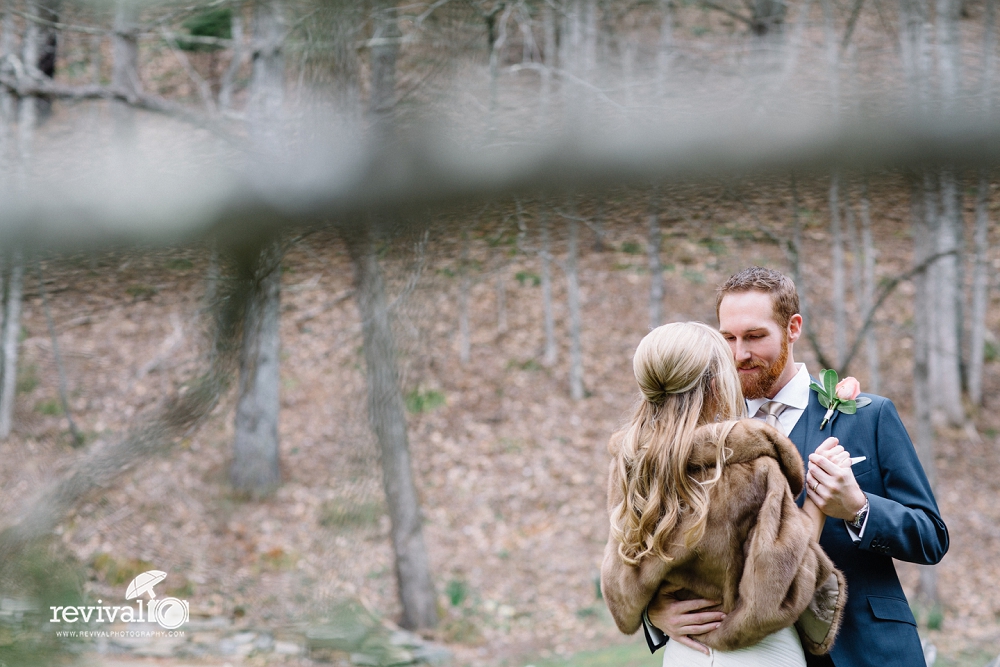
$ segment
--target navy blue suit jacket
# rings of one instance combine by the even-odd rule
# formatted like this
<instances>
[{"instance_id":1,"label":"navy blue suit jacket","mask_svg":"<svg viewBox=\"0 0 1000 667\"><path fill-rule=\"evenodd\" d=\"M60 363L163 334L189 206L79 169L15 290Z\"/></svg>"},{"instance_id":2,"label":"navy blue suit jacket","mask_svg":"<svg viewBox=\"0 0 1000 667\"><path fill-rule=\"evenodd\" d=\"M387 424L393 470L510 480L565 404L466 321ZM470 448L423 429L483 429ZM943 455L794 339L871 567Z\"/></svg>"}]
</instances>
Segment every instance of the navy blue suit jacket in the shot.
<instances>
[{"instance_id":1,"label":"navy blue suit jacket","mask_svg":"<svg viewBox=\"0 0 1000 667\"><path fill-rule=\"evenodd\" d=\"M867 457L852 468L855 478L869 499L870 509L862 540L855 544L842 519L827 519L819 543L847 578L847 603L839 633L829 657L836 667L915 667L925 665L915 621L892 564L892 558L922 564L937 564L948 550L949 538L925 474L908 435L892 402L884 397L865 394L872 402L852 415L837 412L821 432L819 426L826 411L811 390L810 402L789 435L805 461L827 437L836 436L852 457ZM806 655L809 667L827 664L827 658ZM666 643L654 641L644 623L647 641L652 651ZM805 498L805 491L797 501L801 505Z\"/></svg>"}]
</instances>

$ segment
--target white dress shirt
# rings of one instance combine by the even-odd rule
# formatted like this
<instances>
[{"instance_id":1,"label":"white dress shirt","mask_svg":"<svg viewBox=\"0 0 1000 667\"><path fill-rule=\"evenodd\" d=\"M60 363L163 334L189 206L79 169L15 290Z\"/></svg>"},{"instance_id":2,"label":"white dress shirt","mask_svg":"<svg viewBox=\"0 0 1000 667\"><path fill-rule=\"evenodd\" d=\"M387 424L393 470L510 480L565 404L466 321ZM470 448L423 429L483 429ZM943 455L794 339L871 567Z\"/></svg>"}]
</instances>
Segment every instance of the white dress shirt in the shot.
<instances>
[{"instance_id":1,"label":"white dress shirt","mask_svg":"<svg viewBox=\"0 0 1000 667\"><path fill-rule=\"evenodd\" d=\"M811 379L804 363L796 363L797 372L789 382L777 393L773 399L765 398L747 400L748 413L753 419L766 420L766 411L761 413L761 407L772 400L785 404L786 408L778 415L778 421L785 435L789 435L808 405L810 397L810 389ZM860 542L868 519L867 515L860 529L855 529L846 519L844 523L850 536L855 543ZM807 468L809 461L805 461Z\"/></svg>"}]
</instances>

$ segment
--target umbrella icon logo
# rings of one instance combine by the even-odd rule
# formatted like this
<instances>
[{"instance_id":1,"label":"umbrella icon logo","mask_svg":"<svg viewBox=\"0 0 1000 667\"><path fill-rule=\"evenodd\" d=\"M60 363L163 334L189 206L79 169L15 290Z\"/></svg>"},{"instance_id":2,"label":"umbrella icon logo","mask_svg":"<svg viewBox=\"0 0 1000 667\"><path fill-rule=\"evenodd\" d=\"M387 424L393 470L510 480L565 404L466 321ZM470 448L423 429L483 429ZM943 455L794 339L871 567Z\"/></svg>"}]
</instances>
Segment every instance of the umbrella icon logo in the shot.
<instances>
[{"instance_id":1,"label":"umbrella icon logo","mask_svg":"<svg viewBox=\"0 0 1000 667\"><path fill-rule=\"evenodd\" d=\"M152 587L166 579L167 573L157 570L151 570L139 574L129 585L126 592L126 599L131 600L141 596L147 593L150 600L157 598Z\"/></svg>"},{"instance_id":2,"label":"umbrella icon logo","mask_svg":"<svg viewBox=\"0 0 1000 667\"><path fill-rule=\"evenodd\" d=\"M140 616L142 605L142 596L147 595L149 599L147 606L149 620L157 622L161 627L170 630L175 630L189 620L189 605L187 601L171 597L157 599L153 588L167 577L167 573L159 570L151 570L142 573L135 577L126 589L126 600L139 598Z\"/></svg>"}]
</instances>

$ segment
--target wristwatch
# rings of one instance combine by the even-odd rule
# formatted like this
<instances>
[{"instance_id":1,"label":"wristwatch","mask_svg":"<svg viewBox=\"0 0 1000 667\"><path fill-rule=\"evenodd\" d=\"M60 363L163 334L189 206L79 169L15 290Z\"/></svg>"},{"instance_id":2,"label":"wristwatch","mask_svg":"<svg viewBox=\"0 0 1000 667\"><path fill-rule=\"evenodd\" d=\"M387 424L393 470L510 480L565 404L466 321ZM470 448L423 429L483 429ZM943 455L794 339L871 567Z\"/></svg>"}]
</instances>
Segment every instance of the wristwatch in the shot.
<instances>
[{"instance_id":1,"label":"wristwatch","mask_svg":"<svg viewBox=\"0 0 1000 667\"><path fill-rule=\"evenodd\" d=\"M858 512L853 519L849 522L852 527L859 530L864 524L866 518L870 507L869 501L867 496L865 493L865 504Z\"/></svg>"}]
</instances>

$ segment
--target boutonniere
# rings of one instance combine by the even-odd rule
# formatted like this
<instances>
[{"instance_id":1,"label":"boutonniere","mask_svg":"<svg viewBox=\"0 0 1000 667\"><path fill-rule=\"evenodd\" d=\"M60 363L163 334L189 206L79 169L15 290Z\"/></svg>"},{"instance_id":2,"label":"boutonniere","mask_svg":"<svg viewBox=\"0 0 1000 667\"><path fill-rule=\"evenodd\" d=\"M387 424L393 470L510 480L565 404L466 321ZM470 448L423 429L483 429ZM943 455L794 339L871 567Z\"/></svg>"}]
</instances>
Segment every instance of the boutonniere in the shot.
<instances>
[{"instance_id":1,"label":"boutonniere","mask_svg":"<svg viewBox=\"0 0 1000 667\"><path fill-rule=\"evenodd\" d=\"M823 369L820 374L822 385L812 381L809 388L817 392L819 402L827 411L820 425L820 431L825 427L835 411L847 414L855 414L857 410L871 403L871 399L864 397L858 398L860 391L860 384L856 378L850 376L838 381L838 373L832 369Z\"/></svg>"}]
</instances>

